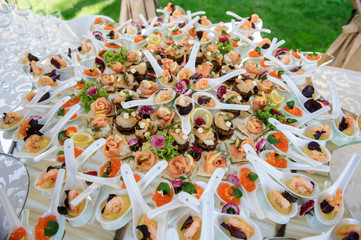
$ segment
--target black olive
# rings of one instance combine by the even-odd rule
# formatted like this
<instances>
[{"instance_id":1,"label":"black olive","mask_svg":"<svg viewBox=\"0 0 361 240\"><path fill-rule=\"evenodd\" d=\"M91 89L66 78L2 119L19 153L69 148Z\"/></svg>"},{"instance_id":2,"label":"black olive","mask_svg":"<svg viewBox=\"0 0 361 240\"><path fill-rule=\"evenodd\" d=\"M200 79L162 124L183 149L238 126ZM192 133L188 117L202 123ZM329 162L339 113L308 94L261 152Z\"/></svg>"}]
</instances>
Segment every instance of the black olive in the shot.
<instances>
[{"instance_id":1,"label":"black olive","mask_svg":"<svg viewBox=\"0 0 361 240\"><path fill-rule=\"evenodd\" d=\"M67 215L68 212L66 207L62 206L58 206L57 209L58 213L62 215Z\"/></svg>"},{"instance_id":2,"label":"black olive","mask_svg":"<svg viewBox=\"0 0 361 240\"><path fill-rule=\"evenodd\" d=\"M322 151L320 146L317 142L313 141L311 142L307 145L308 149L312 151L315 150L321 152L322 152Z\"/></svg>"},{"instance_id":3,"label":"black olive","mask_svg":"<svg viewBox=\"0 0 361 240\"><path fill-rule=\"evenodd\" d=\"M270 44L266 43L262 46L262 49L268 49L270 46Z\"/></svg>"},{"instance_id":4,"label":"black olive","mask_svg":"<svg viewBox=\"0 0 361 240\"><path fill-rule=\"evenodd\" d=\"M236 68L232 65L229 65L229 68L233 70Z\"/></svg>"},{"instance_id":5,"label":"black olive","mask_svg":"<svg viewBox=\"0 0 361 240\"><path fill-rule=\"evenodd\" d=\"M312 113L322 108L322 105L318 102L313 99L311 99L307 100L304 104L305 108L310 112Z\"/></svg>"},{"instance_id":6,"label":"black olive","mask_svg":"<svg viewBox=\"0 0 361 240\"><path fill-rule=\"evenodd\" d=\"M148 114L143 114L142 118L145 119L150 119L150 115Z\"/></svg>"},{"instance_id":7,"label":"black olive","mask_svg":"<svg viewBox=\"0 0 361 240\"><path fill-rule=\"evenodd\" d=\"M326 214L327 214L331 212L334 210L334 207L330 205L328 201L325 199L321 202L320 207L322 212Z\"/></svg>"},{"instance_id":8,"label":"black olive","mask_svg":"<svg viewBox=\"0 0 361 240\"><path fill-rule=\"evenodd\" d=\"M193 222L194 221L192 217L193 216L189 216L186 220L182 226L180 230L182 231L184 229L190 228L189 227Z\"/></svg>"},{"instance_id":9,"label":"black olive","mask_svg":"<svg viewBox=\"0 0 361 240\"><path fill-rule=\"evenodd\" d=\"M140 240L148 240L146 239L150 238L150 233L148 227L145 225L139 225L135 228L137 229L143 234L143 238Z\"/></svg>"},{"instance_id":10,"label":"black olive","mask_svg":"<svg viewBox=\"0 0 361 240\"><path fill-rule=\"evenodd\" d=\"M258 94L259 89L258 88L257 86L254 86L253 90L254 92L254 94Z\"/></svg>"},{"instance_id":11,"label":"black olive","mask_svg":"<svg viewBox=\"0 0 361 240\"><path fill-rule=\"evenodd\" d=\"M200 96L197 100L198 104L202 105L204 104L208 104L211 100L212 98L208 96Z\"/></svg>"},{"instance_id":12,"label":"black olive","mask_svg":"<svg viewBox=\"0 0 361 240\"><path fill-rule=\"evenodd\" d=\"M197 39L200 40L201 40L203 35L203 31L197 31L196 34Z\"/></svg>"},{"instance_id":13,"label":"black olive","mask_svg":"<svg viewBox=\"0 0 361 240\"><path fill-rule=\"evenodd\" d=\"M111 30L108 35L110 39L114 39L115 35L113 30Z\"/></svg>"},{"instance_id":14,"label":"black olive","mask_svg":"<svg viewBox=\"0 0 361 240\"><path fill-rule=\"evenodd\" d=\"M314 89L311 85L307 85L302 91L302 93L305 97L309 98L313 98L312 97L314 93Z\"/></svg>"}]
</instances>

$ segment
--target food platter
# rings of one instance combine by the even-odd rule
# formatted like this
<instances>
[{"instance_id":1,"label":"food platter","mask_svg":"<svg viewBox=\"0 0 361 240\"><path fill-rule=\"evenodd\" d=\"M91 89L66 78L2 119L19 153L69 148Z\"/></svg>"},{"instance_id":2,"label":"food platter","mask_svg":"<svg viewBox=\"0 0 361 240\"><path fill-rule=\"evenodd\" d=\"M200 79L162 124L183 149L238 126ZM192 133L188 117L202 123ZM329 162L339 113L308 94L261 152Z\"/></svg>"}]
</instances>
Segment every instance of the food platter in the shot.
<instances>
[{"instance_id":1,"label":"food platter","mask_svg":"<svg viewBox=\"0 0 361 240\"><path fill-rule=\"evenodd\" d=\"M343 115L335 85L329 85L332 95L332 111L328 101L322 99L312 83L313 72L319 67L331 61L332 57L325 54L282 48L283 40L262 38L260 33L268 33L268 29L262 29L262 20L255 14L243 19L231 11L226 13L236 18L229 23L212 24L203 13L183 13L170 3L164 11L162 18L145 20L141 23L118 24L105 17L98 16L81 19L72 23L87 26L79 42L66 52L54 52L41 58L28 52L20 62L34 82L35 89L27 94L19 110L5 113L0 127L20 144L20 151L14 154L27 164L50 163L31 184L46 198L52 199L47 214L53 209L55 220L40 217L35 229L35 238L40 238L39 230L48 226L41 221L59 222L59 230L65 217L72 226L80 227L96 219L105 230L119 229L129 222L134 237L141 239L162 239L168 231L177 231L179 239L201 239L207 236L232 239L237 238L262 239L261 230L249 216L266 219L279 224L287 224L293 217L309 212L321 192L310 171L329 172L332 156L326 145L327 140L338 144L344 141L353 142L359 135L359 120ZM342 196L341 186L335 193L326 195L316 210L323 209L318 221L329 218L337 223L343 215L343 203L333 198ZM66 36L75 36L72 30L70 21L65 30L71 32ZM310 174L291 173L291 169L305 171ZM354 155L352 162L359 162L359 156ZM65 172L64 178L60 179L57 172ZM56 236L61 233L50 231Z\"/></svg>"}]
</instances>

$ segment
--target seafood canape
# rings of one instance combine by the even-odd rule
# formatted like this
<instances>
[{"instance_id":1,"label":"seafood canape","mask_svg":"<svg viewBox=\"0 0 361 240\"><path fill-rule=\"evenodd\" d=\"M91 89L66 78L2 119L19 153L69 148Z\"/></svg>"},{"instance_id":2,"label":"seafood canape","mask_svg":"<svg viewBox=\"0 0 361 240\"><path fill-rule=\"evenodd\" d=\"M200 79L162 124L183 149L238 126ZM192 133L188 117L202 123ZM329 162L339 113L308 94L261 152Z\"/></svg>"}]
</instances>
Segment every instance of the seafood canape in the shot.
<instances>
[{"instance_id":1,"label":"seafood canape","mask_svg":"<svg viewBox=\"0 0 361 240\"><path fill-rule=\"evenodd\" d=\"M322 126L314 128L309 131L305 134L306 137L317 140L325 140L329 138L330 137L331 129L328 125L322 125Z\"/></svg>"},{"instance_id":2,"label":"seafood canape","mask_svg":"<svg viewBox=\"0 0 361 240\"><path fill-rule=\"evenodd\" d=\"M237 78L232 88L232 91L234 91L238 93L242 98L243 101L248 101L253 94L257 94L258 93L258 89L256 86L255 80L254 82L253 80L246 78L247 79L243 79Z\"/></svg>"},{"instance_id":3,"label":"seafood canape","mask_svg":"<svg viewBox=\"0 0 361 240\"><path fill-rule=\"evenodd\" d=\"M343 200L343 194L341 189L337 189L336 194L337 195L326 195L325 199L322 201L321 201L319 206L316 206L320 208L322 216L323 217L326 219L330 220L334 219L337 214L341 209L343 203L342 198Z\"/></svg>"},{"instance_id":4,"label":"seafood canape","mask_svg":"<svg viewBox=\"0 0 361 240\"><path fill-rule=\"evenodd\" d=\"M223 156L221 152L216 153L211 151L212 152L207 152L203 151L202 154L202 158L198 172L198 175L203 176L210 177L214 172L217 168L222 168L226 170L227 170L228 166L228 162L225 156Z\"/></svg>"},{"instance_id":5,"label":"seafood canape","mask_svg":"<svg viewBox=\"0 0 361 240\"><path fill-rule=\"evenodd\" d=\"M168 203L172 201L174 196L174 190L170 183L163 181L157 185L157 186L152 196L152 199L157 207L163 206L163 205Z\"/></svg>"},{"instance_id":6,"label":"seafood canape","mask_svg":"<svg viewBox=\"0 0 361 240\"><path fill-rule=\"evenodd\" d=\"M138 83L135 79L134 75L128 72L123 72L113 75L108 75L110 79L111 78L114 76L115 80L115 86L116 88L125 89L133 89L137 87L138 85Z\"/></svg>"},{"instance_id":7,"label":"seafood canape","mask_svg":"<svg viewBox=\"0 0 361 240\"><path fill-rule=\"evenodd\" d=\"M25 148L25 152L30 153L36 153L40 151L49 145L50 141L50 139L44 136L43 135L43 134L39 132L39 133L28 136L26 137L28 138L24 138L25 142L24 146Z\"/></svg>"},{"instance_id":8,"label":"seafood canape","mask_svg":"<svg viewBox=\"0 0 361 240\"><path fill-rule=\"evenodd\" d=\"M138 89L140 97L148 97L150 96L158 90L158 87L156 83L152 81L148 80L142 80L140 84Z\"/></svg>"},{"instance_id":9,"label":"seafood canape","mask_svg":"<svg viewBox=\"0 0 361 240\"><path fill-rule=\"evenodd\" d=\"M336 123L336 125L339 130L346 135L351 136L352 136L355 130L356 124L356 122L354 118L350 117L342 117L342 120L340 122Z\"/></svg>"},{"instance_id":10,"label":"seafood canape","mask_svg":"<svg viewBox=\"0 0 361 240\"><path fill-rule=\"evenodd\" d=\"M227 233L233 240L233 238L238 239L249 239L253 236L254 232L254 229L244 220L240 218L236 217L231 217L227 219L220 225L225 229L226 234Z\"/></svg>"},{"instance_id":11,"label":"seafood canape","mask_svg":"<svg viewBox=\"0 0 361 240\"><path fill-rule=\"evenodd\" d=\"M109 136L106 138L106 142L104 146L102 148L103 153L106 158L118 157L125 158L130 156L131 155L131 151L129 147L129 146L124 138L117 134L118 135L113 136Z\"/></svg>"},{"instance_id":12,"label":"seafood canape","mask_svg":"<svg viewBox=\"0 0 361 240\"><path fill-rule=\"evenodd\" d=\"M229 138L233 135L235 128L235 126L234 117L232 113L221 112L217 112L214 116L214 121L212 126L213 126L218 135L220 140L230 139Z\"/></svg>"},{"instance_id":13,"label":"seafood canape","mask_svg":"<svg viewBox=\"0 0 361 240\"><path fill-rule=\"evenodd\" d=\"M30 63L30 73L33 77L37 77L41 75L44 71L44 67L40 66L38 66L36 61L34 60L33 59Z\"/></svg>"},{"instance_id":14,"label":"seafood canape","mask_svg":"<svg viewBox=\"0 0 361 240\"><path fill-rule=\"evenodd\" d=\"M243 147L245 144L249 144L256 150L255 144L253 139L251 138L246 138L243 140L241 140L238 138L237 137L233 143L230 143L230 145L228 148L232 162L233 163L241 162L242 161L246 159L246 153Z\"/></svg>"},{"instance_id":15,"label":"seafood canape","mask_svg":"<svg viewBox=\"0 0 361 240\"><path fill-rule=\"evenodd\" d=\"M154 135L158 130L158 125L154 122L149 119L151 118L146 118L148 119L143 119L138 122L136 127L135 130L135 134L139 141L143 142L145 141L147 137Z\"/></svg>"},{"instance_id":16,"label":"seafood canape","mask_svg":"<svg viewBox=\"0 0 361 240\"><path fill-rule=\"evenodd\" d=\"M172 60L167 58L163 58L162 60L161 58L161 61L163 69L168 70L169 73L173 75L176 75L180 69L180 67L177 62L175 62Z\"/></svg>"},{"instance_id":17,"label":"seafood canape","mask_svg":"<svg viewBox=\"0 0 361 240\"><path fill-rule=\"evenodd\" d=\"M223 59L226 64L231 64L235 65L236 64L240 64L242 61L240 54L232 50L231 51L224 55L224 59Z\"/></svg>"},{"instance_id":18,"label":"seafood canape","mask_svg":"<svg viewBox=\"0 0 361 240\"><path fill-rule=\"evenodd\" d=\"M240 122L237 126L238 131L239 130L247 136L255 140L257 139L264 134L267 129L264 123L258 119L254 118L256 117L251 117L246 118Z\"/></svg>"},{"instance_id":19,"label":"seafood canape","mask_svg":"<svg viewBox=\"0 0 361 240\"><path fill-rule=\"evenodd\" d=\"M94 68L88 68L83 70L82 73L82 74L86 79L90 79L90 80L95 78L99 76L100 76L101 73L99 69L92 67Z\"/></svg>"},{"instance_id":20,"label":"seafood canape","mask_svg":"<svg viewBox=\"0 0 361 240\"><path fill-rule=\"evenodd\" d=\"M44 86L49 86L53 88L57 86L58 85L57 81L60 79L60 75L55 73L57 72L54 70L50 72L43 75L39 77L38 82L37 84L39 88L46 87Z\"/></svg>"},{"instance_id":21,"label":"seafood canape","mask_svg":"<svg viewBox=\"0 0 361 240\"><path fill-rule=\"evenodd\" d=\"M271 144L276 148L284 153L287 153L289 148L289 143L287 138L283 133L279 132L275 132L267 136L267 141Z\"/></svg>"},{"instance_id":22,"label":"seafood canape","mask_svg":"<svg viewBox=\"0 0 361 240\"><path fill-rule=\"evenodd\" d=\"M292 100L292 101L287 102L285 106L283 108L286 112L296 117L302 117L303 115L303 113L301 109L295 105L295 101Z\"/></svg>"},{"instance_id":23,"label":"seafood canape","mask_svg":"<svg viewBox=\"0 0 361 240\"><path fill-rule=\"evenodd\" d=\"M111 124L112 120L106 116L104 115L97 115L90 117L87 128L87 130L90 134L94 136L95 139L107 137L110 133L111 129Z\"/></svg>"},{"instance_id":24,"label":"seafood canape","mask_svg":"<svg viewBox=\"0 0 361 240\"><path fill-rule=\"evenodd\" d=\"M232 203L238 205L240 205L241 201L241 198L243 195L241 190L235 186L227 182L222 182L218 185L217 190L217 195L222 202L225 203Z\"/></svg>"},{"instance_id":25,"label":"seafood canape","mask_svg":"<svg viewBox=\"0 0 361 240\"><path fill-rule=\"evenodd\" d=\"M8 240L28 240L29 238L29 237L25 228L24 227L20 227L14 231L10 234L9 235Z\"/></svg>"},{"instance_id":26,"label":"seafood canape","mask_svg":"<svg viewBox=\"0 0 361 240\"><path fill-rule=\"evenodd\" d=\"M201 78L197 80L194 84L195 91L196 90L204 90L210 88L210 84L209 86L208 81L206 78Z\"/></svg>"},{"instance_id":27,"label":"seafood canape","mask_svg":"<svg viewBox=\"0 0 361 240\"><path fill-rule=\"evenodd\" d=\"M129 209L131 205L129 197L126 195L121 195L109 194L109 195L103 207L101 212L104 219L109 221L113 221L119 218L125 214Z\"/></svg>"},{"instance_id":28,"label":"seafood canape","mask_svg":"<svg viewBox=\"0 0 361 240\"><path fill-rule=\"evenodd\" d=\"M188 154L185 157L180 155L174 158L170 161L166 170L164 171L162 176L167 179L173 180L180 179L184 179L189 178L191 174L193 174L195 169L196 169L194 161L192 157Z\"/></svg>"},{"instance_id":29,"label":"seafood canape","mask_svg":"<svg viewBox=\"0 0 361 240\"><path fill-rule=\"evenodd\" d=\"M162 73L161 78L160 76L159 80L163 85L171 87L174 85L174 80L171 73L170 74L169 70L164 70Z\"/></svg>"},{"instance_id":30,"label":"seafood canape","mask_svg":"<svg viewBox=\"0 0 361 240\"><path fill-rule=\"evenodd\" d=\"M60 165L62 166L49 166L43 173L39 175L35 181L35 185L38 189L45 190L49 190L53 188L54 188L57 176L58 170L59 169L61 168L65 168L65 164ZM65 178L67 176L64 176L64 180Z\"/></svg>"},{"instance_id":31,"label":"seafood canape","mask_svg":"<svg viewBox=\"0 0 361 240\"><path fill-rule=\"evenodd\" d=\"M145 79L146 74L147 70L147 66L145 62L143 62L137 65L131 65L129 69L129 72L134 75L135 80L139 82Z\"/></svg>"},{"instance_id":32,"label":"seafood canape","mask_svg":"<svg viewBox=\"0 0 361 240\"><path fill-rule=\"evenodd\" d=\"M104 205L101 210L102 216L105 220L112 221L116 220L122 216L128 211L131 206L130 200L128 196L126 195L121 195L109 194L109 195Z\"/></svg>"},{"instance_id":33,"label":"seafood canape","mask_svg":"<svg viewBox=\"0 0 361 240\"><path fill-rule=\"evenodd\" d=\"M83 200L79 205L75 206L71 204L71 201L81 194L83 191L80 189L74 189L72 190L66 190L65 193L66 197L64 201L64 206L59 206L58 208L58 212L63 215L67 215L72 218L74 218L80 215L84 209L86 204L86 199Z\"/></svg>"},{"instance_id":34,"label":"seafood canape","mask_svg":"<svg viewBox=\"0 0 361 240\"><path fill-rule=\"evenodd\" d=\"M32 117L24 121L19 125L17 133L17 139L19 140L23 140L27 137L34 134L38 134L40 130L44 125L38 123L38 119L33 118L33 115Z\"/></svg>"},{"instance_id":35,"label":"seafood canape","mask_svg":"<svg viewBox=\"0 0 361 240\"><path fill-rule=\"evenodd\" d=\"M170 59L180 64L184 61L184 56L186 52L185 46L177 44L170 44L164 51L164 52L167 56ZM179 79L183 79L185 78L180 78L179 76ZM167 39L165 39L162 41L166 40L167 42Z\"/></svg>"},{"instance_id":36,"label":"seafood canape","mask_svg":"<svg viewBox=\"0 0 361 240\"><path fill-rule=\"evenodd\" d=\"M3 117L1 126L0 127L2 129L8 129L12 127L18 123L22 120L24 116L22 116L16 112L7 112L9 113L4 113L4 117Z\"/></svg>"},{"instance_id":37,"label":"seafood canape","mask_svg":"<svg viewBox=\"0 0 361 240\"><path fill-rule=\"evenodd\" d=\"M209 151L213 150L217 147L218 143L218 137L216 132L214 132L212 128L207 126L208 125L203 125L199 126L195 126L194 129L194 135L195 137L194 146L200 147L201 149Z\"/></svg>"},{"instance_id":38,"label":"seafood canape","mask_svg":"<svg viewBox=\"0 0 361 240\"><path fill-rule=\"evenodd\" d=\"M113 109L112 106L112 105L105 97L101 97L97 99L91 104L91 115L99 115L99 114L103 115L107 115L111 113Z\"/></svg>"},{"instance_id":39,"label":"seafood canape","mask_svg":"<svg viewBox=\"0 0 361 240\"><path fill-rule=\"evenodd\" d=\"M295 198L286 191L282 192L271 190L267 195L267 197L270 203L275 210L284 215L286 215L292 212L292 202L294 202L298 199Z\"/></svg>"},{"instance_id":40,"label":"seafood canape","mask_svg":"<svg viewBox=\"0 0 361 240\"><path fill-rule=\"evenodd\" d=\"M168 89L163 89L159 90L156 94L154 99L154 103L162 103L166 102L170 100L174 97L174 95L172 91Z\"/></svg>"},{"instance_id":41,"label":"seafood canape","mask_svg":"<svg viewBox=\"0 0 361 240\"><path fill-rule=\"evenodd\" d=\"M256 181L258 177L259 176L255 173L253 172L248 168L244 167L240 169L239 173L240 179L240 183L244 189L248 192L251 192L255 190L256 188L255 180Z\"/></svg>"},{"instance_id":42,"label":"seafood canape","mask_svg":"<svg viewBox=\"0 0 361 240\"><path fill-rule=\"evenodd\" d=\"M183 116L185 116L189 114L192 111L193 107L193 103L186 99L186 98L184 94L182 94L176 99L175 104L175 105L177 109L179 114Z\"/></svg>"},{"instance_id":43,"label":"seafood canape","mask_svg":"<svg viewBox=\"0 0 361 240\"><path fill-rule=\"evenodd\" d=\"M159 160L157 155L153 153L150 149L144 149L146 150L139 151L135 153L134 157L134 161L137 168L138 169L142 172L146 172L152 168L158 161Z\"/></svg>"},{"instance_id":44,"label":"seafood canape","mask_svg":"<svg viewBox=\"0 0 361 240\"><path fill-rule=\"evenodd\" d=\"M137 230L138 228L138 239L141 240L155 240L156 238L158 223L155 219L150 219L144 214L143 214L140 219L136 228Z\"/></svg>"},{"instance_id":45,"label":"seafood canape","mask_svg":"<svg viewBox=\"0 0 361 240\"><path fill-rule=\"evenodd\" d=\"M263 110L267 105L268 107L269 103L265 96L257 96L252 99L252 108L254 112L258 111L259 110Z\"/></svg>"},{"instance_id":46,"label":"seafood canape","mask_svg":"<svg viewBox=\"0 0 361 240\"><path fill-rule=\"evenodd\" d=\"M348 239L357 239L357 237L360 237L361 233L361 227L360 225L352 224L347 224L345 225L344 225L335 230L335 233L339 240Z\"/></svg>"},{"instance_id":47,"label":"seafood canape","mask_svg":"<svg viewBox=\"0 0 361 240\"><path fill-rule=\"evenodd\" d=\"M189 215L189 217L184 220L178 227L177 232L178 230L178 236L180 240L191 240L189 239L195 240L200 239L201 231L201 225L202 227L201 219L200 217L193 215Z\"/></svg>"},{"instance_id":48,"label":"seafood canape","mask_svg":"<svg viewBox=\"0 0 361 240\"><path fill-rule=\"evenodd\" d=\"M196 73L197 74L201 75L202 78L207 78L212 76L209 75L211 75L213 68L213 64L211 62L208 62L201 64L197 66Z\"/></svg>"},{"instance_id":49,"label":"seafood canape","mask_svg":"<svg viewBox=\"0 0 361 240\"><path fill-rule=\"evenodd\" d=\"M204 52L204 57L214 65L215 71L217 71L221 68L222 64L223 56L220 51L218 47L218 45L213 43L206 46L206 48Z\"/></svg>"},{"instance_id":50,"label":"seafood canape","mask_svg":"<svg viewBox=\"0 0 361 240\"><path fill-rule=\"evenodd\" d=\"M266 162L273 166L277 168L287 168L287 160L285 155L281 155L276 151L271 151L267 153L266 156L267 157Z\"/></svg>"},{"instance_id":51,"label":"seafood canape","mask_svg":"<svg viewBox=\"0 0 361 240\"><path fill-rule=\"evenodd\" d=\"M81 44L77 49L78 50L80 54L84 55L88 53L92 50L93 46L90 41L84 40L83 40Z\"/></svg>"},{"instance_id":52,"label":"seafood canape","mask_svg":"<svg viewBox=\"0 0 361 240\"><path fill-rule=\"evenodd\" d=\"M51 215L44 217L40 217L37 222L34 229L34 236L35 240L47 240L49 239L56 234L58 229L54 228L54 224L58 226L58 224L56 216L52 215ZM46 231L47 228L51 228L52 230L50 234L49 231ZM56 229L56 231L53 230Z\"/></svg>"},{"instance_id":53,"label":"seafood canape","mask_svg":"<svg viewBox=\"0 0 361 240\"><path fill-rule=\"evenodd\" d=\"M135 111L128 109L121 109L118 113L115 118L115 122L114 122L117 129L120 133L127 135L133 134L135 132L135 128L140 118L136 113Z\"/></svg>"},{"instance_id":54,"label":"seafood canape","mask_svg":"<svg viewBox=\"0 0 361 240\"><path fill-rule=\"evenodd\" d=\"M118 173L120 171L121 163L122 165L121 159L116 157L112 157L105 163L101 166L99 172L99 176L108 178L115 177Z\"/></svg>"},{"instance_id":55,"label":"seafood canape","mask_svg":"<svg viewBox=\"0 0 361 240\"><path fill-rule=\"evenodd\" d=\"M62 58L60 55L55 55L57 56L53 56L50 60L51 65L55 67L57 69L62 69L67 67L68 65Z\"/></svg>"},{"instance_id":56,"label":"seafood canape","mask_svg":"<svg viewBox=\"0 0 361 240\"><path fill-rule=\"evenodd\" d=\"M175 114L176 113L168 108L168 107L161 105L155 112L151 114L151 119L159 124L160 128L163 128L171 125L173 121Z\"/></svg>"},{"instance_id":57,"label":"seafood canape","mask_svg":"<svg viewBox=\"0 0 361 240\"><path fill-rule=\"evenodd\" d=\"M258 88L259 90L264 92L265 93L269 93L275 88L275 84L269 80L264 78L263 80L262 77L260 81L258 81ZM267 77L267 75L264 75L264 77ZM285 110L287 111L286 108Z\"/></svg>"},{"instance_id":58,"label":"seafood canape","mask_svg":"<svg viewBox=\"0 0 361 240\"><path fill-rule=\"evenodd\" d=\"M222 103L231 104L242 104L242 96L236 92L234 91L228 91L227 93L223 95L221 101ZM232 113L234 117L238 117L240 115L240 111L238 110L224 110L224 111Z\"/></svg>"},{"instance_id":59,"label":"seafood canape","mask_svg":"<svg viewBox=\"0 0 361 240\"><path fill-rule=\"evenodd\" d=\"M293 191L303 196L307 196L312 194L314 190L314 184L313 182L306 179L307 178L296 176L293 177L287 181L286 186Z\"/></svg>"},{"instance_id":60,"label":"seafood canape","mask_svg":"<svg viewBox=\"0 0 361 240\"><path fill-rule=\"evenodd\" d=\"M102 86L104 86L106 91L111 92L115 90L115 87L116 79L115 75L105 74L103 74L99 76L98 80Z\"/></svg>"},{"instance_id":61,"label":"seafood canape","mask_svg":"<svg viewBox=\"0 0 361 240\"><path fill-rule=\"evenodd\" d=\"M139 95L135 92L133 90L123 89L118 89L115 93L115 97L113 101L117 109L121 109L123 103L129 101L137 100L139 99Z\"/></svg>"},{"instance_id":62,"label":"seafood canape","mask_svg":"<svg viewBox=\"0 0 361 240\"><path fill-rule=\"evenodd\" d=\"M195 100L197 104L204 107L211 108L215 107L215 103L214 99L206 95L201 95L197 96Z\"/></svg>"},{"instance_id":63,"label":"seafood canape","mask_svg":"<svg viewBox=\"0 0 361 240\"><path fill-rule=\"evenodd\" d=\"M327 153L325 149L319 143L312 141L306 146L301 149L307 156L317 161L321 162L325 162L329 160L328 154Z\"/></svg>"},{"instance_id":64,"label":"seafood canape","mask_svg":"<svg viewBox=\"0 0 361 240\"><path fill-rule=\"evenodd\" d=\"M168 131L168 134L173 137L174 140L176 145L178 146L178 151L182 152L183 151L187 149L188 149L191 137L191 135L186 135L182 132L181 127L178 123L178 125Z\"/></svg>"}]
</instances>

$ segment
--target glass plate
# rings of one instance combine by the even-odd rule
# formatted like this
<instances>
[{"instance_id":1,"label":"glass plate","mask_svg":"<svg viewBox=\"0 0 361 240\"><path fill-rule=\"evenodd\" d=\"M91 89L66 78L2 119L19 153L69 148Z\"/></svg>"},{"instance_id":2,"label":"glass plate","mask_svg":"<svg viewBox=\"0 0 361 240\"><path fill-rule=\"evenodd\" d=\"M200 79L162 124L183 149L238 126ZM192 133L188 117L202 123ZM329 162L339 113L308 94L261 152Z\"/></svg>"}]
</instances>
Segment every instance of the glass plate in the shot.
<instances>
[{"instance_id":1,"label":"glass plate","mask_svg":"<svg viewBox=\"0 0 361 240\"><path fill-rule=\"evenodd\" d=\"M361 186L360 182L361 176L361 164L359 164L357 170L356 170L347 186L344 196L344 201L346 209L347 209L352 217L361 221ZM355 142L348 144L346 144L340 147L333 152L332 159L330 162L330 178L332 182L335 182L338 177L350 159L353 153L356 152L361 154L361 141L357 141L359 142Z\"/></svg>"},{"instance_id":2,"label":"glass plate","mask_svg":"<svg viewBox=\"0 0 361 240\"><path fill-rule=\"evenodd\" d=\"M5 190L8 196L11 203L13 204L15 212L18 216L20 215L26 202L29 190L29 185L30 181L28 172L24 165L16 158L15 158L10 155L0 153L0 184ZM0 204L0 239L5 239L8 232L7 228L8 224L3 207Z\"/></svg>"}]
</instances>

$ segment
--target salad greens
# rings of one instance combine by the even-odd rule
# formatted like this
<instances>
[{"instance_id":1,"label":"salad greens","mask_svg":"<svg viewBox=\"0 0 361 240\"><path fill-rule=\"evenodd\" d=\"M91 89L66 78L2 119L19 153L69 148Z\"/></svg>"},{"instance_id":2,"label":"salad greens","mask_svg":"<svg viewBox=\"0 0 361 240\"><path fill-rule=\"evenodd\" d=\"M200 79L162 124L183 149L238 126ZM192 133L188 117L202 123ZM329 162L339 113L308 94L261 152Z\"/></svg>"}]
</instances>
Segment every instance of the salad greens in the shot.
<instances>
[{"instance_id":1,"label":"salad greens","mask_svg":"<svg viewBox=\"0 0 361 240\"><path fill-rule=\"evenodd\" d=\"M123 47L119 50L107 50L104 54L104 59L106 63L111 63L109 62L117 61L123 64L125 59L126 59L127 55L127 49L124 47Z\"/></svg>"},{"instance_id":2,"label":"salad greens","mask_svg":"<svg viewBox=\"0 0 361 240\"><path fill-rule=\"evenodd\" d=\"M166 129L162 131L158 131L155 135L160 135L165 137L165 146L161 148L153 148L151 144L150 145L150 141L153 136L147 136L147 142L143 144L142 148L143 150L148 149L150 149L154 154L158 155L159 159L162 160L167 160L168 162L177 156L178 156L177 149L178 151L178 146L175 145L173 137L169 135L167 135L167 131Z\"/></svg>"},{"instance_id":3,"label":"salad greens","mask_svg":"<svg viewBox=\"0 0 361 240\"><path fill-rule=\"evenodd\" d=\"M87 82L84 86L82 90L78 96L83 104L84 104L85 110L88 113L90 111L90 107L93 102L97 99L101 97L103 97L107 98L108 96L107 92L97 83L93 83ZM89 96L87 93L87 91L90 87L94 87L95 86L98 88L97 93L97 94L93 96Z\"/></svg>"}]
</instances>

